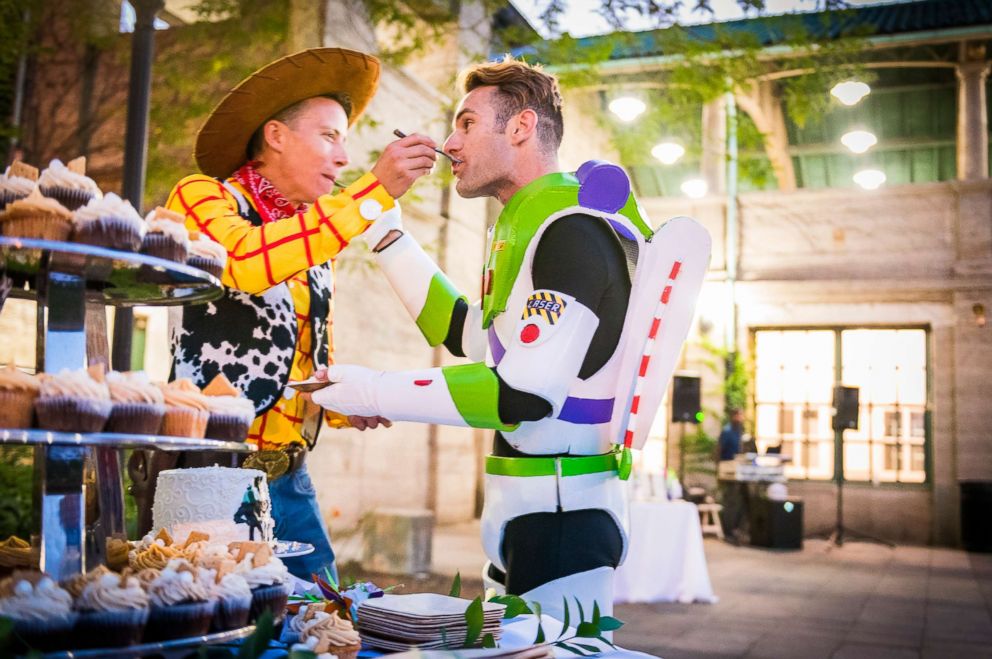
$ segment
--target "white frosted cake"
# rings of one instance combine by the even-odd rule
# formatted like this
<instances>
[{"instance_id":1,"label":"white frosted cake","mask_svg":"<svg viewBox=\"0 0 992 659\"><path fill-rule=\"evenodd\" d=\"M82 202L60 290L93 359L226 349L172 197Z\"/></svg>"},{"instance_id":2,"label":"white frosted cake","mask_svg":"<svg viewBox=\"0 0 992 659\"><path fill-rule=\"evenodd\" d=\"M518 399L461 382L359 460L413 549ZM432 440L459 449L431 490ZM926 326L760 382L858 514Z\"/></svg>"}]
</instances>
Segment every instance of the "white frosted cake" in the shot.
<instances>
[{"instance_id":1,"label":"white frosted cake","mask_svg":"<svg viewBox=\"0 0 992 659\"><path fill-rule=\"evenodd\" d=\"M181 540L194 530L210 534L211 541L230 542L245 540L274 543L274 522L271 515L271 502L265 473L259 470L215 467L166 470L159 474L156 487L152 512L154 530L165 528L174 539Z\"/></svg>"}]
</instances>

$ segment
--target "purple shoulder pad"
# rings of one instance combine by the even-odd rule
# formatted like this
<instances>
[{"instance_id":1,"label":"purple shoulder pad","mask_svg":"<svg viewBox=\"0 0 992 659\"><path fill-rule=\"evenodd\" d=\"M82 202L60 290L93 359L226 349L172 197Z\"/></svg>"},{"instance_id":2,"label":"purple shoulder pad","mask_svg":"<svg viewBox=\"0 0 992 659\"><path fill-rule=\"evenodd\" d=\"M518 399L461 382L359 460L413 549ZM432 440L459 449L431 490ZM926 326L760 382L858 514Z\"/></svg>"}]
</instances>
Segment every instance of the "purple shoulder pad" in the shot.
<instances>
[{"instance_id":1,"label":"purple shoulder pad","mask_svg":"<svg viewBox=\"0 0 992 659\"><path fill-rule=\"evenodd\" d=\"M609 213L614 213L621 209L626 203L631 190L630 182L622 167L600 160L591 160L582 164L576 173L580 186L578 197L579 204L584 207Z\"/></svg>"}]
</instances>

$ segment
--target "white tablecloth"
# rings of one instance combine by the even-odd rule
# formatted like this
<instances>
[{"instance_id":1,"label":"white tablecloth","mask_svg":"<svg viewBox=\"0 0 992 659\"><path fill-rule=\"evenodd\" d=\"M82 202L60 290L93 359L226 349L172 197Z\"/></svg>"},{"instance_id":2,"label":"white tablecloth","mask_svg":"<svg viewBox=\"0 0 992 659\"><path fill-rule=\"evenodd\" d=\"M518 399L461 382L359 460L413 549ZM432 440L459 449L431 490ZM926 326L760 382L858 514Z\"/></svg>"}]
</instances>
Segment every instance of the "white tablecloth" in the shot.
<instances>
[{"instance_id":1,"label":"white tablecloth","mask_svg":"<svg viewBox=\"0 0 992 659\"><path fill-rule=\"evenodd\" d=\"M630 544L625 562L616 572L614 601L618 603L659 602L716 602L708 573L697 509L694 504L683 501L660 501L656 502L634 501L630 503Z\"/></svg>"}]
</instances>

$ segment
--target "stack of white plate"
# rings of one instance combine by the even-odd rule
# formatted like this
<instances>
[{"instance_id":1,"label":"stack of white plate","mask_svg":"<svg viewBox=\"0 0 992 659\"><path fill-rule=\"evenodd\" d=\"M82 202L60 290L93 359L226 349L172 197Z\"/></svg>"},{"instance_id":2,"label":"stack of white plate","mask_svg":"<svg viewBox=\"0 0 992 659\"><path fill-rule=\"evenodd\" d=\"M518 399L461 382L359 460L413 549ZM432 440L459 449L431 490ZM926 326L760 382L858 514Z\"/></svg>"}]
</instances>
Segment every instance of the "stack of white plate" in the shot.
<instances>
[{"instance_id":1,"label":"stack of white plate","mask_svg":"<svg viewBox=\"0 0 992 659\"><path fill-rule=\"evenodd\" d=\"M467 624L464 614L471 602L464 599L429 593L403 595L388 595L363 602L358 609L358 629L364 642L371 646L385 650L398 651L421 649L459 648L463 646L467 632ZM483 602L483 627L477 642L487 634L492 634L497 641L500 635L500 623L505 609L505 605Z\"/></svg>"}]
</instances>

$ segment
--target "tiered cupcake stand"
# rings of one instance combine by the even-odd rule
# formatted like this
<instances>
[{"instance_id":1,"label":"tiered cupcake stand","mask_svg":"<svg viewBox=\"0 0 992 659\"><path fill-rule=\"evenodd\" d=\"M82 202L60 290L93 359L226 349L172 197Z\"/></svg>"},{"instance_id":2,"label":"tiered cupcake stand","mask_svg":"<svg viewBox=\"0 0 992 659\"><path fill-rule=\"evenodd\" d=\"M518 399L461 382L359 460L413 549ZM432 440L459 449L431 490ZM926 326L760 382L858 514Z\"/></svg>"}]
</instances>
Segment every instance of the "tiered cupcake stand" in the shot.
<instances>
[{"instance_id":1,"label":"tiered cupcake stand","mask_svg":"<svg viewBox=\"0 0 992 659\"><path fill-rule=\"evenodd\" d=\"M12 286L8 296L37 301L37 371L53 372L87 366L87 307L103 315L105 306L171 306L210 301L223 293L218 279L190 266L139 254L121 252L82 244L0 237L0 274L5 274ZM130 448L162 450L251 452L255 447L243 443L176 437L102 433L68 433L18 429L0 429L0 444L35 446L34 501L40 516L40 568L58 581L89 570L105 561L106 538L124 535L124 507L120 449ZM73 651L50 655L71 657L166 655L203 644L223 643L250 635L253 625L238 630L126 648ZM106 344L106 327L90 328L90 340ZM88 498L99 510L87 521L87 488L97 491Z\"/></svg>"}]
</instances>

